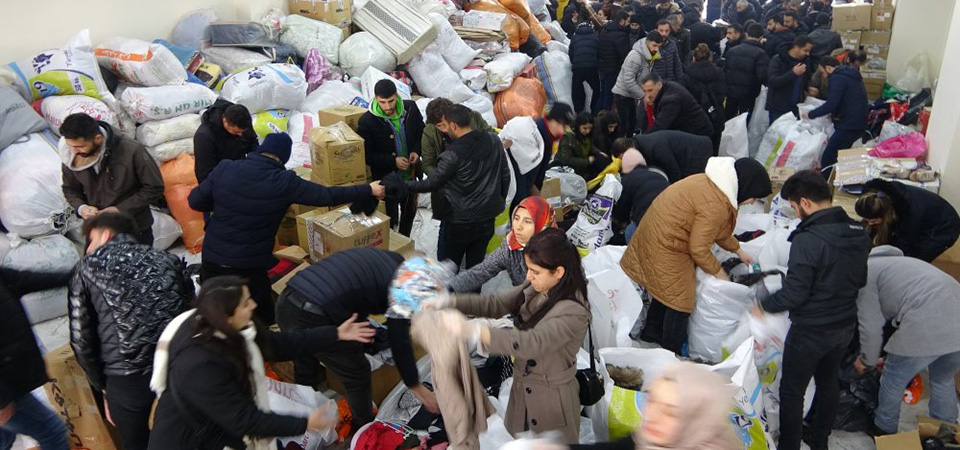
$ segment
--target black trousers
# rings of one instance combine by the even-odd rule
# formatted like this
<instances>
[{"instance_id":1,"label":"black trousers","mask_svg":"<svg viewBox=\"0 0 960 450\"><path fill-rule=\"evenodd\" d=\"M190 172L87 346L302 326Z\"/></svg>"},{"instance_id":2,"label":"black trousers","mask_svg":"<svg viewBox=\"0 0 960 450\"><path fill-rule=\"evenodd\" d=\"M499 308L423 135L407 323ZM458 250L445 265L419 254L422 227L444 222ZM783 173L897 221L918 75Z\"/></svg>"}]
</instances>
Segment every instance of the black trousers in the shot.
<instances>
[{"instance_id":1,"label":"black trousers","mask_svg":"<svg viewBox=\"0 0 960 450\"><path fill-rule=\"evenodd\" d=\"M594 116L599 112L597 108L599 104L600 94L600 80L599 75L596 69L574 69L572 72L572 91L573 107L576 112L580 112L584 110L585 106L585 89L582 83L586 82L590 86L592 93L591 97L590 110Z\"/></svg>"},{"instance_id":2,"label":"black trousers","mask_svg":"<svg viewBox=\"0 0 960 450\"><path fill-rule=\"evenodd\" d=\"M411 233L414 220L416 216L418 205L418 194L412 192L405 200L387 199L385 203L387 214L390 218L390 223L391 229L399 225L398 232L403 235L409 237Z\"/></svg>"},{"instance_id":3,"label":"black trousers","mask_svg":"<svg viewBox=\"0 0 960 450\"><path fill-rule=\"evenodd\" d=\"M816 383L816 392L813 404L815 409L811 414L816 419L811 428L813 442L809 443L812 448L825 448L837 414L839 391L839 373L842 360L854 335L856 324L836 327L826 327L804 326L795 324L790 327L784 346L780 392L781 407L780 414L781 433L778 448L782 450L800 450L802 441L804 393L812 377Z\"/></svg>"},{"instance_id":4,"label":"black trousers","mask_svg":"<svg viewBox=\"0 0 960 450\"><path fill-rule=\"evenodd\" d=\"M200 276L201 284L208 279L220 276L226 276L230 275L243 277L248 280L248 286L252 298L257 304L255 311L257 317L266 327L275 323L275 308L272 293L272 289L267 269L243 269L227 267L217 265L203 262L201 266L201 271Z\"/></svg>"},{"instance_id":5,"label":"black trousers","mask_svg":"<svg viewBox=\"0 0 960 450\"><path fill-rule=\"evenodd\" d=\"M725 102L725 116L728 120L746 112L752 112L756 99L739 99L728 97Z\"/></svg>"},{"instance_id":6,"label":"black trousers","mask_svg":"<svg viewBox=\"0 0 960 450\"><path fill-rule=\"evenodd\" d=\"M466 259L465 269L468 269L482 262L485 256L487 246L494 233L494 219L478 223L464 224L446 222L444 225L442 255L438 248L438 259L442 260L449 259L459 267L462 261Z\"/></svg>"},{"instance_id":7,"label":"black trousers","mask_svg":"<svg viewBox=\"0 0 960 450\"><path fill-rule=\"evenodd\" d=\"M624 97L614 93L614 100L620 119L620 125L625 132L627 136L632 136L636 130L637 118L637 100L630 97Z\"/></svg>"},{"instance_id":8,"label":"black trousers","mask_svg":"<svg viewBox=\"0 0 960 450\"><path fill-rule=\"evenodd\" d=\"M128 375L126 376L107 376L106 387L106 400L110 415L121 437L122 445L125 450L147 450L150 436L149 420L155 396L149 385L150 375Z\"/></svg>"},{"instance_id":9,"label":"black trousers","mask_svg":"<svg viewBox=\"0 0 960 450\"><path fill-rule=\"evenodd\" d=\"M326 350L316 354L293 360L295 383L315 387L321 380L322 369L320 363L337 375L345 387L347 401L353 416L353 425L357 428L373 421L371 371L362 343L338 341ZM289 300L291 296L298 297L298 302L307 301L290 289L286 289L278 299L277 314L278 324L283 331L293 331L326 326L336 326L340 325L325 315L305 311Z\"/></svg>"},{"instance_id":10,"label":"black trousers","mask_svg":"<svg viewBox=\"0 0 960 450\"><path fill-rule=\"evenodd\" d=\"M690 314L673 310L654 298L651 301L647 316L646 322L640 337L644 341L658 344L666 349L680 355L683 343L687 336L687 328Z\"/></svg>"},{"instance_id":11,"label":"black trousers","mask_svg":"<svg viewBox=\"0 0 960 450\"><path fill-rule=\"evenodd\" d=\"M137 241L142 244L147 245L153 246L154 242L154 236L153 232L152 227L148 227L137 234L136 237Z\"/></svg>"}]
</instances>

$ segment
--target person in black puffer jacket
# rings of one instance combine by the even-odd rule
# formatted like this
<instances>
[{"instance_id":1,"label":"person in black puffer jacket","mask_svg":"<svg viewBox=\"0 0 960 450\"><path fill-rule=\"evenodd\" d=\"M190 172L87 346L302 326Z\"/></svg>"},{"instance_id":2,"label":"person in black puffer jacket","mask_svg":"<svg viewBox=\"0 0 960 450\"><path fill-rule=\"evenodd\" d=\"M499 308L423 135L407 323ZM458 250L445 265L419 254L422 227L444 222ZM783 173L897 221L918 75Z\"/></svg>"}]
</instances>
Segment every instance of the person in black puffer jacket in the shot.
<instances>
[{"instance_id":1,"label":"person in black puffer jacket","mask_svg":"<svg viewBox=\"0 0 960 450\"><path fill-rule=\"evenodd\" d=\"M125 449L146 450L149 439L148 421L155 397L149 386L155 348L163 328L192 302L194 291L193 283L186 274L185 263L178 257L139 243L132 237L136 227L131 217L125 214L104 212L85 222L84 229L87 245L87 254L77 267L69 288L70 342L79 363L96 390L105 392L105 398Z\"/></svg>"},{"instance_id":2,"label":"person in black puffer jacket","mask_svg":"<svg viewBox=\"0 0 960 450\"><path fill-rule=\"evenodd\" d=\"M629 30L629 18L625 11L619 14L615 18L604 25L603 30L599 37L598 68L600 80L600 98L596 110L609 110L613 105L613 95L612 91L624 61L631 49Z\"/></svg>"},{"instance_id":3,"label":"person in black puffer jacket","mask_svg":"<svg viewBox=\"0 0 960 450\"><path fill-rule=\"evenodd\" d=\"M258 152L238 161L225 161L218 165L206 180L193 189L188 198L190 207L197 211L212 213L205 229L206 233L202 255L202 280L222 275L238 275L248 279L251 293L259 305L257 315L266 323L273 323L274 313L270 281L267 272L277 262L272 253L278 229L287 210L293 203L314 206L335 206L363 199L371 195L382 199L385 188L378 182L356 186L326 187L303 179L283 167L291 155L292 139L285 133L274 133L266 137Z\"/></svg>"},{"instance_id":4,"label":"person in black puffer jacket","mask_svg":"<svg viewBox=\"0 0 960 450\"><path fill-rule=\"evenodd\" d=\"M43 449L69 449L65 425L58 415L47 406L31 395L31 391L42 386L49 381L44 361L20 299L26 294L67 285L71 276L70 272L58 273L43 273L0 267L0 418L0 448L7 449L11 447L18 434L25 434L36 440Z\"/></svg>"},{"instance_id":5,"label":"person in black puffer jacket","mask_svg":"<svg viewBox=\"0 0 960 450\"><path fill-rule=\"evenodd\" d=\"M761 86L767 82L769 59L760 42L763 35L763 27L758 24L752 24L746 31L746 37L744 42L727 52L724 69L727 86L727 98L725 110L726 117L731 118L748 111L752 113L757 97L761 90Z\"/></svg>"},{"instance_id":6,"label":"person in black puffer jacket","mask_svg":"<svg viewBox=\"0 0 960 450\"><path fill-rule=\"evenodd\" d=\"M694 23L687 27L690 33L690 40L691 52L695 51L699 44L706 44L714 55L720 56L721 52L720 47L720 42L722 38L721 33L719 29L707 23L703 22L697 16ZM691 63L687 60L686 64Z\"/></svg>"},{"instance_id":7,"label":"person in black puffer jacket","mask_svg":"<svg viewBox=\"0 0 960 450\"><path fill-rule=\"evenodd\" d=\"M713 154L712 142L709 138L674 130L664 130L656 132L635 136L636 146L649 167L656 167L665 173L670 183L674 183L688 176L705 172L707 162Z\"/></svg>"},{"instance_id":8,"label":"person in black puffer jacket","mask_svg":"<svg viewBox=\"0 0 960 450\"><path fill-rule=\"evenodd\" d=\"M671 184L664 173L658 168L648 167L644 158L636 148L632 138L619 138L617 142L616 148L623 151L621 176L623 187L621 196L615 204L612 215L619 227L624 227L625 241L630 242L638 224L657 196Z\"/></svg>"},{"instance_id":9,"label":"person in black puffer jacket","mask_svg":"<svg viewBox=\"0 0 960 450\"><path fill-rule=\"evenodd\" d=\"M247 154L256 150L259 143L252 126L251 114L245 106L232 103L221 98L216 101L202 116L201 123L194 136L195 172L198 182L202 182L220 161L243 159Z\"/></svg>"},{"instance_id":10,"label":"person in black puffer jacket","mask_svg":"<svg viewBox=\"0 0 960 450\"><path fill-rule=\"evenodd\" d=\"M596 112L600 95L600 82L598 73L599 53L599 39L594 32L592 27L589 23L585 22L579 25L569 47L568 52L572 68L572 93L575 112L580 112L584 110L585 104L585 91L583 83L587 82L591 88L592 94L590 106L591 110Z\"/></svg>"},{"instance_id":11,"label":"person in black puffer jacket","mask_svg":"<svg viewBox=\"0 0 960 450\"><path fill-rule=\"evenodd\" d=\"M710 120L699 103L681 84L662 80L658 75L652 73L641 80L641 85L645 93L645 102L653 105L653 126L645 133L652 133L663 130L676 130L707 137L713 136L713 127Z\"/></svg>"},{"instance_id":12,"label":"person in black puffer jacket","mask_svg":"<svg viewBox=\"0 0 960 450\"><path fill-rule=\"evenodd\" d=\"M718 154L720 138L725 127L724 100L726 93L726 84L723 71L712 61L712 52L706 44L699 44L694 53L694 62L688 67L681 80L682 83L701 106L711 122L714 132L712 138L714 149L714 157Z\"/></svg>"},{"instance_id":13,"label":"person in black puffer jacket","mask_svg":"<svg viewBox=\"0 0 960 450\"><path fill-rule=\"evenodd\" d=\"M458 266L466 258L466 269L483 261L487 244L494 233L494 220L505 207L505 201L511 178L510 168L500 141L496 134L470 129L470 109L461 105L455 105L445 111L444 119L448 124L448 133L453 140L447 150L440 155L438 164L432 176L423 181L407 181L408 189L414 193L430 192L442 189L444 202L440 205L432 205L436 210L444 212L443 254L437 257L442 260L450 259Z\"/></svg>"},{"instance_id":14,"label":"person in black puffer jacket","mask_svg":"<svg viewBox=\"0 0 960 450\"><path fill-rule=\"evenodd\" d=\"M837 154L839 150L851 148L859 142L867 126L867 116L869 105L866 92L861 74L857 68L850 66L841 66L837 67L824 67L829 80L827 102L808 113L808 117L812 119L828 115L832 116L835 130L829 139L820 161L821 167L829 167L837 162ZM824 176L828 176L830 171L825 171Z\"/></svg>"},{"instance_id":15,"label":"person in black puffer jacket","mask_svg":"<svg viewBox=\"0 0 960 450\"><path fill-rule=\"evenodd\" d=\"M768 91L766 105L766 109L769 113L769 118L771 125L781 116L788 113L797 114L797 104L803 100L813 67L808 66L809 61L808 56L812 45L807 37L803 36L796 39L790 48L785 47L781 48L781 53L771 58L768 70Z\"/></svg>"}]
</instances>

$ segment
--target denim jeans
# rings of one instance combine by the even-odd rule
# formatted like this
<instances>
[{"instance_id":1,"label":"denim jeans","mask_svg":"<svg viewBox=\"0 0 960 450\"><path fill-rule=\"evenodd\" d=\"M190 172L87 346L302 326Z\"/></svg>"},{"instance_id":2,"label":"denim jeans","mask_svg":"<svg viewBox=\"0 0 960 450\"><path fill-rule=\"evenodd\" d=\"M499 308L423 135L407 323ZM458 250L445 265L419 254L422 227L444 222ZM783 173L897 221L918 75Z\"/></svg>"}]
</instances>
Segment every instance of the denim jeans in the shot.
<instances>
[{"instance_id":1,"label":"denim jeans","mask_svg":"<svg viewBox=\"0 0 960 450\"><path fill-rule=\"evenodd\" d=\"M15 410L13 415L0 429L0 450L10 450L18 434L29 436L38 442L43 450L70 450L67 438L67 433L65 425L55 412L28 393L13 401Z\"/></svg>"},{"instance_id":2,"label":"denim jeans","mask_svg":"<svg viewBox=\"0 0 960 450\"><path fill-rule=\"evenodd\" d=\"M618 72L612 73L600 73L600 93L596 110L597 111L590 111L595 115L601 111L608 110L612 108L614 100L614 95L612 91L618 76Z\"/></svg>"},{"instance_id":3,"label":"denim jeans","mask_svg":"<svg viewBox=\"0 0 960 450\"><path fill-rule=\"evenodd\" d=\"M637 229L638 225L637 223L631 223L626 227L625 232L625 239L628 245L631 240Z\"/></svg>"},{"instance_id":4,"label":"denim jeans","mask_svg":"<svg viewBox=\"0 0 960 450\"><path fill-rule=\"evenodd\" d=\"M925 368L929 369L931 393L929 405L930 417L950 423L956 423L958 419L958 409L954 375L960 371L960 351L944 355L927 357L911 357L888 354L884 367L879 395L879 403L876 412L875 425L884 431L896 434L898 430L900 407L905 389L913 378Z\"/></svg>"},{"instance_id":5,"label":"denim jeans","mask_svg":"<svg viewBox=\"0 0 960 450\"><path fill-rule=\"evenodd\" d=\"M836 164L838 156L838 151L848 149L861 139L863 132L862 130L850 130L836 129L829 139L821 157L820 165L823 168ZM829 176L831 170L824 170L822 173L825 178Z\"/></svg>"}]
</instances>

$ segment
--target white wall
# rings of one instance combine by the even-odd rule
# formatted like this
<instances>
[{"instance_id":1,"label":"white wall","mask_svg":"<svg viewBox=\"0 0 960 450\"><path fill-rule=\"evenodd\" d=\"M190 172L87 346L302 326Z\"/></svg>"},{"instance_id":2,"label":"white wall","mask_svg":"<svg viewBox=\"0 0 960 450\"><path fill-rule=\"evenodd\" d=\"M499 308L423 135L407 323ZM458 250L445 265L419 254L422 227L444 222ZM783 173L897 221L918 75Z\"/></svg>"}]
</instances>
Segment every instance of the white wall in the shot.
<instances>
[{"instance_id":1,"label":"white wall","mask_svg":"<svg viewBox=\"0 0 960 450\"><path fill-rule=\"evenodd\" d=\"M931 81L936 79L947 47L947 35L951 25L956 0L897 0L887 67L888 80L892 83L900 79L903 75L907 65L916 55L925 52L928 56Z\"/></svg>"},{"instance_id":2,"label":"white wall","mask_svg":"<svg viewBox=\"0 0 960 450\"><path fill-rule=\"evenodd\" d=\"M149 41L158 38L167 38L173 27L184 14L199 8L213 7L223 20L257 20L273 5L286 11L286 0L49 0L39 3L23 0L0 0L2 11L0 19L0 64L15 61L47 48L62 45L83 28L89 28L94 46L113 36L137 38Z\"/></svg>"}]
</instances>

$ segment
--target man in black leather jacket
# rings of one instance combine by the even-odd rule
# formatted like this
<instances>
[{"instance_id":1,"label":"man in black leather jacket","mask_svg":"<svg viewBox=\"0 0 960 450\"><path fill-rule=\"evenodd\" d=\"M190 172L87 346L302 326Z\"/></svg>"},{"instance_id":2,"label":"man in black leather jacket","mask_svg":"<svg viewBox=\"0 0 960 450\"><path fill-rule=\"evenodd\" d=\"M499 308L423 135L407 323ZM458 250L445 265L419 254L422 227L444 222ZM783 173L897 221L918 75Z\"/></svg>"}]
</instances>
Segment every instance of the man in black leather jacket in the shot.
<instances>
[{"instance_id":1,"label":"man in black leather jacket","mask_svg":"<svg viewBox=\"0 0 960 450\"><path fill-rule=\"evenodd\" d=\"M184 262L178 257L137 242L133 235L136 229L132 217L121 213L104 212L86 221L84 231L87 243L86 256L78 265L69 288L70 341L78 361L95 389L103 391L107 408L120 434L123 447L128 450L146 450L149 439L148 421L155 397L149 386L155 348L160 335L168 323L188 306L194 295L193 282L187 277Z\"/></svg>"},{"instance_id":2,"label":"man in black leather jacket","mask_svg":"<svg viewBox=\"0 0 960 450\"><path fill-rule=\"evenodd\" d=\"M433 204L434 216L444 223L442 254L438 254L439 260L450 259L459 266L465 256L467 269L483 261L487 244L494 234L494 219L503 210L510 181L509 166L500 140L496 134L470 129L470 110L462 105L454 105L445 112L443 120L446 125L447 133L454 141L440 156L435 172L426 180L406 182L411 192L418 193L439 190L443 192L441 204Z\"/></svg>"}]
</instances>

